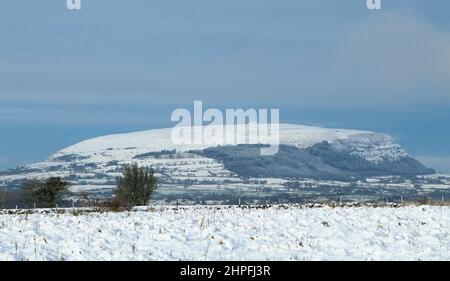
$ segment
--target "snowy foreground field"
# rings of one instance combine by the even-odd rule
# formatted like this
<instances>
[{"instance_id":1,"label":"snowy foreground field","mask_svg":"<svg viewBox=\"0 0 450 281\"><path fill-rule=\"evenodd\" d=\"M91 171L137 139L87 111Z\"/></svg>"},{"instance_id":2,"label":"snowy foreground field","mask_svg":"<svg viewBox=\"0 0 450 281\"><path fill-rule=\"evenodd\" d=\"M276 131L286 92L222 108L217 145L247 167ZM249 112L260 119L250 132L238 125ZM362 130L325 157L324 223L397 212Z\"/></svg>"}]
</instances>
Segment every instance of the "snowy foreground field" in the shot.
<instances>
[{"instance_id":1,"label":"snowy foreground field","mask_svg":"<svg viewBox=\"0 0 450 281\"><path fill-rule=\"evenodd\" d=\"M66 213L0 214L0 260L450 260L450 207L428 206L409 206L397 208L385 207L332 207L311 208L296 206L276 206L265 208L220 207L159 207L155 209L116 213L111 212L78 214Z\"/></svg>"}]
</instances>

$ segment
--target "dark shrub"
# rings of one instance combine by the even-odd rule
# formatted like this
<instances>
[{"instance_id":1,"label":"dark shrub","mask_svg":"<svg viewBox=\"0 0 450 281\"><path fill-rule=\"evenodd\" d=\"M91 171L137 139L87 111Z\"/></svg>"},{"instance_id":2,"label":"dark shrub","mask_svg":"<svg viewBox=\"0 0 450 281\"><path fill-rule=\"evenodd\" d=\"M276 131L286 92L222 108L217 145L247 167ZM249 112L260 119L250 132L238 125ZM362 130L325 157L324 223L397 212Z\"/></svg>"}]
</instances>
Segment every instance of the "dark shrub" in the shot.
<instances>
[{"instance_id":1,"label":"dark shrub","mask_svg":"<svg viewBox=\"0 0 450 281\"><path fill-rule=\"evenodd\" d=\"M5 208L7 193L6 189L4 188L0 188L0 207L1 209Z\"/></svg>"},{"instance_id":2,"label":"dark shrub","mask_svg":"<svg viewBox=\"0 0 450 281\"><path fill-rule=\"evenodd\" d=\"M101 211L109 211L118 212L126 210L127 204L125 198L116 195L116 196L101 201L99 206Z\"/></svg>"},{"instance_id":3,"label":"dark shrub","mask_svg":"<svg viewBox=\"0 0 450 281\"><path fill-rule=\"evenodd\" d=\"M69 182L64 180L59 177L51 177L44 180L39 179L35 179L27 180L24 184L22 188L23 191L30 196L31 200L35 203L40 207L54 207L63 196L68 193Z\"/></svg>"},{"instance_id":4,"label":"dark shrub","mask_svg":"<svg viewBox=\"0 0 450 281\"><path fill-rule=\"evenodd\" d=\"M428 197L424 196L424 197L418 200L419 205L428 205L432 202L431 201Z\"/></svg>"},{"instance_id":5,"label":"dark shrub","mask_svg":"<svg viewBox=\"0 0 450 281\"><path fill-rule=\"evenodd\" d=\"M119 178L118 181L117 186L114 193L116 198L120 198L124 201L127 206L147 205L150 200L152 195L157 187L157 179L154 175L154 171L152 168L144 167L139 167L136 163L131 165L126 165L124 169L122 178Z\"/></svg>"}]
</instances>

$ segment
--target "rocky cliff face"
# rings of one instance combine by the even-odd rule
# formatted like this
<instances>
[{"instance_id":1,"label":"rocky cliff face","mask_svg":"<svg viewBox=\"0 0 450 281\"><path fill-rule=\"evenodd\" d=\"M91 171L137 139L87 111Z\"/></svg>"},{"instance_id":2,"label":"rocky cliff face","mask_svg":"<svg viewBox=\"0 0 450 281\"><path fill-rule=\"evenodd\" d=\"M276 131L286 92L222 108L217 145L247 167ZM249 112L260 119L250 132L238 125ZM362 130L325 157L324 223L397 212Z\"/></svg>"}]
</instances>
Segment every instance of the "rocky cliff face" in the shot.
<instances>
[{"instance_id":1,"label":"rocky cliff face","mask_svg":"<svg viewBox=\"0 0 450 281\"><path fill-rule=\"evenodd\" d=\"M281 124L280 129L280 140L281 144L279 153L273 156L261 156L257 153L258 145L242 145L214 147L206 145L176 145L171 142L171 128L125 134L105 136L84 141L57 152L46 161L19 166L15 169L0 173L0 185L17 188L24 179L35 177L60 176L70 179L77 190L99 190L112 187L115 183L116 177L121 175L121 169L124 164L135 162L141 165L150 165L155 168L162 184L178 186L187 185L240 183L243 178L253 177L276 178L301 178L346 180L363 177L389 175L417 175L434 173L411 157L388 135L364 131L322 128L288 124Z\"/></svg>"}]
</instances>

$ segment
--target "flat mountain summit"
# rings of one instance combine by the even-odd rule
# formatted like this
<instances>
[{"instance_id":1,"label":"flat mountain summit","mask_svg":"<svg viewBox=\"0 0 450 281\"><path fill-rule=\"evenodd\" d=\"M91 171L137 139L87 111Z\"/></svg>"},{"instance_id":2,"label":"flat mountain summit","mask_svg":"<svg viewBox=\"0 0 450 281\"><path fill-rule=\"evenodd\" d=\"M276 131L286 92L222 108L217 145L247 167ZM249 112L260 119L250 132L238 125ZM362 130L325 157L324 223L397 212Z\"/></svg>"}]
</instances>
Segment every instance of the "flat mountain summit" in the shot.
<instances>
[{"instance_id":1,"label":"flat mountain summit","mask_svg":"<svg viewBox=\"0 0 450 281\"><path fill-rule=\"evenodd\" d=\"M168 186L193 186L238 184L250 178L273 179L303 179L348 181L365 177L400 175L419 175L435 173L413 158L389 135L367 131L325 128L290 124L280 124L280 145L278 154L270 156L260 156L257 149L263 144L243 144L215 146L211 145L184 145L174 144L171 140L171 128L149 130L131 133L103 136L83 141L61 150L52 155L45 161L20 166L0 173L0 185L17 188L26 178L54 176L64 177L72 182L75 190L99 190L111 188L115 185L116 178L121 175L123 165L135 162L155 168L161 184ZM245 130L237 126L237 134L245 133Z\"/></svg>"}]
</instances>

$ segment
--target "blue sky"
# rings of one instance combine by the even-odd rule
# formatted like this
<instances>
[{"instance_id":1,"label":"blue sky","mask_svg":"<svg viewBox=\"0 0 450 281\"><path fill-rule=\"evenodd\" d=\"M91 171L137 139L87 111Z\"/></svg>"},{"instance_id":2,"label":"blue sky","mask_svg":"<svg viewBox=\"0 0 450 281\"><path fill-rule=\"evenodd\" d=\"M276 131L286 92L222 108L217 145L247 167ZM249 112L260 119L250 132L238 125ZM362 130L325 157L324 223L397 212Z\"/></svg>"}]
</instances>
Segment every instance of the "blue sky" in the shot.
<instances>
[{"instance_id":1,"label":"blue sky","mask_svg":"<svg viewBox=\"0 0 450 281\"><path fill-rule=\"evenodd\" d=\"M86 138L112 133L170 126L170 112L177 107L192 107L193 99L201 99L208 107L279 107L282 121L316 125L374 130L390 133L415 156L439 170L450 172L450 34L449 1L382 0L382 11L368 11L363 0L330 1L326 0L288 0L284 1L242 0L168 0L164 1L142 0L82 0L82 11L67 11L64 0L7 0L0 3L0 168L9 168L21 163L42 160L55 151Z\"/></svg>"}]
</instances>

